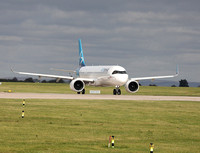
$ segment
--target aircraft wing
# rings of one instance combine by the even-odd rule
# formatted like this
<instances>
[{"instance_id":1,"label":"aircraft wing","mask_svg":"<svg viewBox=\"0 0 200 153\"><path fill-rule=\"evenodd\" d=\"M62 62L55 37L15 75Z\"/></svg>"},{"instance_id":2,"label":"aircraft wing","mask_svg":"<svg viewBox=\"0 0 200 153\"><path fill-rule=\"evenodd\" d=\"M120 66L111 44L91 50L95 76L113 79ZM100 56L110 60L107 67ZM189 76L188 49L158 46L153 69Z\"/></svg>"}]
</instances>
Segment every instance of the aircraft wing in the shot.
<instances>
[{"instance_id":1,"label":"aircraft wing","mask_svg":"<svg viewBox=\"0 0 200 153\"><path fill-rule=\"evenodd\" d=\"M151 80L157 79L166 78L170 78L175 77L179 75L178 65L177 64L176 70L176 74L174 75L160 76L144 77L132 78L130 79L133 80L137 80L135 81L145 80L149 80L153 79Z\"/></svg>"},{"instance_id":2,"label":"aircraft wing","mask_svg":"<svg viewBox=\"0 0 200 153\"><path fill-rule=\"evenodd\" d=\"M86 78L78 78L78 79L83 81L86 82L94 82L95 80L94 79Z\"/></svg>"},{"instance_id":3,"label":"aircraft wing","mask_svg":"<svg viewBox=\"0 0 200 153\"><path fill-rule=\"evenodd\" d=\"M19 74L25 75L38 76L40 78L41 77L45 77L59 79L63 79L72 80L76 78L69 76L52 75L48 74L33 73L25 72L20 72L14 71L11 69L12 72ZM86 78L78 78L78 79L83 81L86 82L94 82L95 80L94 79Z\"/></svg>"},{"instance_id":4,"label":"aircraft wing","mask_svg":"<svg viewBox=\"0 0 200 153\"><path fill-rule=\"evenodd\" d=\"M73 80L74 78L75 77L67 76L54 75L46 74L32 73L25 72L21 72L13 71L11 68L11 71L18 74L29 75L41 77L47 77L51 78L62 79Z\"/></svg>"},{"instance_id":5,"label":"aircraft wing","mask_svg":"<svg viewBox=\"0 0 200 153\"><path fill-rule=\"evenodd\" d=\"M155 76L149 77L145 77L131 78L131 80L141 81L139 80L148 80L153 79L151 80L157 79L166 78L170 78L178 76L178 74L174 75L162 76Z\"/></svg>"}]
</instances>

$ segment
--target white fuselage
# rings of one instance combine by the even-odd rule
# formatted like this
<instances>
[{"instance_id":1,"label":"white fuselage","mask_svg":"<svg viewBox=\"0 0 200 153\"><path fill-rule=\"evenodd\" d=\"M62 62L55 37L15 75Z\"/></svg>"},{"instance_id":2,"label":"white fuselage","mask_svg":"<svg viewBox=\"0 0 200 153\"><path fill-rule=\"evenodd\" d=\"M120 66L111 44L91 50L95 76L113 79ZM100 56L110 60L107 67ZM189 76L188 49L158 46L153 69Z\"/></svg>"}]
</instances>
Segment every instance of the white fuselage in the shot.
<instances>
[{"instance_id":1,"label":"white fuselage","mask_svg":"<svg viewBox=\"0 0 200 153\"><path fill-rule=\"evenodd\" d=\"M93 83L89 83L89 85L100 86L121 86L125 84L128 80L128 75L123 67L119 66L83 66L85 67L81 67L78 74L80 78L87 78L94 79L94 81Z\"/></svg>"}]
</instances>

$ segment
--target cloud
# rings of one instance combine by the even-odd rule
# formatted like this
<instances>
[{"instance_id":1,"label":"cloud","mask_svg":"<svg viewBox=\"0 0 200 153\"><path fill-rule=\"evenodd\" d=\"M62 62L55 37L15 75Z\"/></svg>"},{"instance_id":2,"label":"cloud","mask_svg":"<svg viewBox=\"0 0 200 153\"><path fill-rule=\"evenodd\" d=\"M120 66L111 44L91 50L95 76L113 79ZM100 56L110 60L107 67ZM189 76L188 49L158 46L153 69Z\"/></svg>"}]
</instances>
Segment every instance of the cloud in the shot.
<instances>
[{"instance_id":1,"label":"cloud","mask_svg":"<svg viewBox=\"0 0 200 153\"><path fill-rule=\"evenodd\" d=\"M13 36L5 36L1 35L0 37L0 41L14 41L21 42L23 39L21 37Z\"/></svg>"},{"instance_id":2,"label":"cloud","mask_svg":"<svg viewBox=\"0 0 200 153\"><path fill-rule=\"evenodd\" d=\"M188 79L192 81L199 81L200 69L195 66L195 70L193 70L194 65L200 65L199 57L200 53L200 30L199 1L195 0L189 1L163 1L155 0L154 2L148 1L128 1L112 0L108 1L104 0L100 1L82 0L67 1L63 0L58 1L48 0L41 1L37 0L23 1L19 1L1 0L0 5L0 52L3 56L0 57L1 65L0 67L1 71L0 77L12 75L7 65L14 65L19 69L35 72L44 73L51 67L70 69L78 67L78 45L77 41L80 37L82 40L86 64L92 64L96 65L103 64L118 64L124 66L132 76L140 76L158 74L167 74L173 72L173 67L180 63L185 68L182 75L187 74ZM189 71L191 75L185 73Z\"/></svg>"}]
</instances>

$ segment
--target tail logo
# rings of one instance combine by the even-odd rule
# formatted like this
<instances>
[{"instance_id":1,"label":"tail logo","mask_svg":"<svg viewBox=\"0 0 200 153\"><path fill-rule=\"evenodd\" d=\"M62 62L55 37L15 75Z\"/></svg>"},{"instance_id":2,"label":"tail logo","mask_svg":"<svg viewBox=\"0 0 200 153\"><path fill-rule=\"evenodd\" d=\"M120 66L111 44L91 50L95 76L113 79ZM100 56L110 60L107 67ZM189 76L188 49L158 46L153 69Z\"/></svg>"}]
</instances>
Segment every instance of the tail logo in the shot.
<instances>
[{"instance_id":1,"label":"tail logo","mask_svg":"<svg viewBox=\"0 0 200 153\"><path fill-rule=\"evenodd\" d=\"M85 63L83 53L81 41L79 38L79 66L81 67L86 66Z\"/></svg>"}]
</instances>

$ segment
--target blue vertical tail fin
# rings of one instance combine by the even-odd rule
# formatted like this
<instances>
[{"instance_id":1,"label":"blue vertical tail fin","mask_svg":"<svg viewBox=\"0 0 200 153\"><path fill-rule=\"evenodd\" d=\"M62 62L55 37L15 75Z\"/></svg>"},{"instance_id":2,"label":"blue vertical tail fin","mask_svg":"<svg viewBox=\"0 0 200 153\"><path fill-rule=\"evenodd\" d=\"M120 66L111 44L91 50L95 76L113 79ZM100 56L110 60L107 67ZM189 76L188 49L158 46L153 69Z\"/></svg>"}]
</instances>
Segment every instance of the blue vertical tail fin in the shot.
<instances>
[{"instance_id":1,"label":"blue vertical tail fin","mask_svg":"<svg viewBox=\"0 0 200 153\"><path fill-rule=\"evenodd\" d=\"M84 59L82 46L81 41L81 39L79 39L79 66L81 67L86 66L85 63Z\"/></svg>"}]
</instances>

